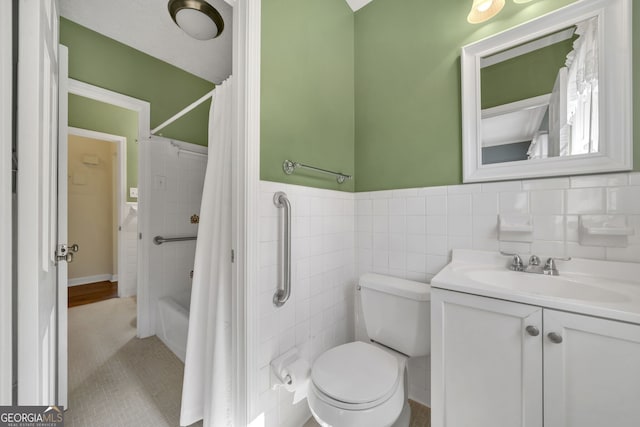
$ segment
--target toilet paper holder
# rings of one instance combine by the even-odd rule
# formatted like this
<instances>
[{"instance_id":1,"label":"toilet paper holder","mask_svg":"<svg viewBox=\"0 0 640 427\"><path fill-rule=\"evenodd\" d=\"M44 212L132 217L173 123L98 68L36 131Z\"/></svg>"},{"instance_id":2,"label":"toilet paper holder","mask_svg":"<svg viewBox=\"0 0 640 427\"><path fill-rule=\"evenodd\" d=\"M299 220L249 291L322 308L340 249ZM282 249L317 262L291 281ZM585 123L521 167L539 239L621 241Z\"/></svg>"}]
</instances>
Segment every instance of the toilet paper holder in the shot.
<instances>
[{"instance_id":1,"label":"toilet paper holder","mask_svg":"<svg viewBox=\"0 0 640 427\"><path fill-rule=\"evenodd\" d=\"M299 356L298 348L293 348L271 362L271 389L275 390L283 387L287 392L292 392L294 404L306 398L311 369L307 360Z\"/></svg>"},{"instance_id":2,"label":"toilet paper holder","mask_svg":"<svg viewBox=\"0 0 640 427\"><path fill-rule=\"evenodd\" d=\"M298 359L298 352L297 348L293 348L271 362L271 367L273 375L271 383L273 389L280 386L292 385L293 380L290 374L286 373L286 367Z\"/></svg>"}]
</instances>

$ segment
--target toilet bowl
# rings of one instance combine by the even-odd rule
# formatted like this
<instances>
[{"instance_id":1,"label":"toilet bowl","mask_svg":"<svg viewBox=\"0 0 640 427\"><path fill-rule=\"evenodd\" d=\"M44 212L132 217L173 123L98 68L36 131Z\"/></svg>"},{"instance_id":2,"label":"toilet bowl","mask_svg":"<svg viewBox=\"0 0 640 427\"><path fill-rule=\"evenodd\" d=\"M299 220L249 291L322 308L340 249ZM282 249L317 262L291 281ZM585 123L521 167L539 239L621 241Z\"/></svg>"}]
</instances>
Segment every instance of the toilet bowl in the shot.
<instances>
[{"instance_id":1,"label":"toilet bowl","mask_svg":"<svg viewBox=\"0 0 640 427\"><path fill-rule=\"evenodd\" d=\"M353 342L336 347L322 354L314 363L307 398L315 418L330 426L348 426L352 427L391 426L401 413L405 400L405 384L404 380L405 362L374 345L361 342Z\"/></svg>"},{"instance_id":2,"label":"toilet bowl","mask_svg":"<svg viewBox=\"0 0 640 427\"><path fill-rule=\"evenodd\" d=\"M341 345L324 352L313 363L307 397L309 407L315 419L323 426L342 427L409 427L410 411L408 403L406 364L409 356L420 356L429 354L429 307L430 287L426 284L378 275L368 274L362 276L359 282L365 323L372 342L368 343L358 341Z\"/></svg>"}]
</instances>

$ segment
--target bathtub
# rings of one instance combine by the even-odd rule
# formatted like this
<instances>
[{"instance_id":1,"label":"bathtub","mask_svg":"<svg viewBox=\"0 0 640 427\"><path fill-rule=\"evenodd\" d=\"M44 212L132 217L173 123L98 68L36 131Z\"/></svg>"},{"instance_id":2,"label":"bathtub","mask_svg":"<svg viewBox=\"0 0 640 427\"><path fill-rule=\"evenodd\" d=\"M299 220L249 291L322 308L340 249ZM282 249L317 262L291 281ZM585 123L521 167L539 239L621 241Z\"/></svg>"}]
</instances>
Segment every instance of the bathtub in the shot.
<instances>
[{"instance_id":1,"label":"bathtub","mask_svg":"<svg viewBox=\"0 0 640 427\"><path fill-rule=\"evenodd\" d=\"M181 292L163 297L158 301L157 314L157 323L156 335L183 363L185 359L188 329L189 311L191 296L191 290L189 289Z\"/></svg>"}]
</instances>

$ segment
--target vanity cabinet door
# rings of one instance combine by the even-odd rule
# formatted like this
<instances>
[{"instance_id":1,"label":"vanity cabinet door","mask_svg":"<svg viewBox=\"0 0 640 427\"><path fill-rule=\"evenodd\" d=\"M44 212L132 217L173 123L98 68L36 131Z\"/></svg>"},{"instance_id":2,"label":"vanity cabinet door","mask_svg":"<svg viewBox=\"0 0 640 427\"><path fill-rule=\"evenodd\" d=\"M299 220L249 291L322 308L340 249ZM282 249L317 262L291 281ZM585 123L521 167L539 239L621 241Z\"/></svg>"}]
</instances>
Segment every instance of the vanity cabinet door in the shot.
<instances>
[{"instance_id":1,"label":"vanity cabinet door","mask_svg":"<svg viewBox=\"0 0 640 427\"><path fill-rule=\"evenodd\" d=\"M542 309L538 307L432 288L431 296L432 326L432 427L542 427Z\"/></svg>"},{"instance_id":2,"label":"vanity cabinet door","mask_svg":"<svg viewBox=\"0 0 640 427\"><path fill-rule=\"evenodd\" d=\"M544 427L640 427L640 326L615 321L544 309Z\"/></svg>"}]
</instances>

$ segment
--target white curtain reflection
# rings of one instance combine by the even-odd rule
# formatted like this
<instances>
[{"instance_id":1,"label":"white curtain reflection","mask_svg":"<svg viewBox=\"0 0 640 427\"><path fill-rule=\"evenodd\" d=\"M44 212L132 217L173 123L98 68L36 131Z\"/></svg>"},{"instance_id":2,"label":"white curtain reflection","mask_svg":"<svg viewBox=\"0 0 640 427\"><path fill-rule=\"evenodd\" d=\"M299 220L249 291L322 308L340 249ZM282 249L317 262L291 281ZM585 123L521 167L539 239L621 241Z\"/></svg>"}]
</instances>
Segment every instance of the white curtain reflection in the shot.
<instances>
[{"instance_id":1,"label":"white curtain reflection","mask_svg":"<svg viewBox=\"0 0 640 427\"><path fill-rule=\"evenodd\" d=\"M598 106L598 30L596 17L592 19L578 23L575 34L579 36L575 41L573 50L567 57L566 65L568 69L567 102L567 123L571 125L570 155L597 152L599 147Z\"/></svg>"}]
</instances>

